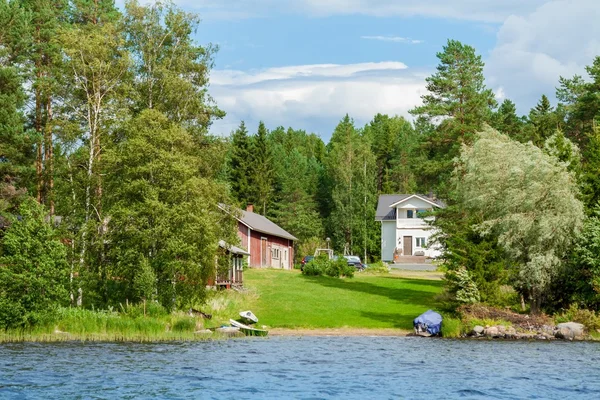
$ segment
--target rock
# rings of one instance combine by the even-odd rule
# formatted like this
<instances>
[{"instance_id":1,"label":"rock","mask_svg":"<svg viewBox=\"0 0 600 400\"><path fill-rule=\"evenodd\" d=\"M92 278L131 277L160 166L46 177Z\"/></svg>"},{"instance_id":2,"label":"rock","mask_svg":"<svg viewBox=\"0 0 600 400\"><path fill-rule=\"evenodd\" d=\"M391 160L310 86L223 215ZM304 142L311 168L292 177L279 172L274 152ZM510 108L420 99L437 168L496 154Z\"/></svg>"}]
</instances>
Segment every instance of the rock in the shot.
<instances>
[{"instance_id":1,"label":"rock","mask_svg":"<svg viewBox=\"0 0 600 400\"><path fill-rule=\"evenodd\" d=\"M486 328L484 331L485 336L488 337L492 338L499 337L499 332L497 327L496 326L493 326Z\"/></svg>"},{"instance_id":2,"label":"rock","mask_svg":"<svg viewBox=\"0 0 600 400\"><path fill-rule=\"evenodd\" d=\"M511 326L507 326L505 332L505 337L509 339L512 339L517 337L517 333L515 328Z\"/></svg>"},{"instance_id":3,"label":"rock","mask_svg":"<svg viewBox=\"0 0 600 400\"><path fill-rule=\"evenodd\" d=\"M499 337L505 337L506 331L506 327L502 325L499 325L497 326Z\"/></svg>"},{"instance_id":4,"label":"rock","mask_svg":"<svg viewBox=\"0 0 600 400\"><path fill-rule=\"evenodd\" d=\"M211 330L207 329L199 329L194 332L196 334L212 334L213 332Z\"/></svg>"},{"instance_id":5,"label":"rock","mask_svg":"<svg viewBox=\"0 0 600 400\"><path fill-rule=\"evenodd\" d=\"M485 328L479 325L476 325L473 329L473 333L477 335L478 336L483 335Z\"/></svg>"},{"instance_id":6,"label":"rock","mask_svg":"<svg viewBox=\"0 0 600 400\"><path fill-rule=\"evenodd\" d=\"M584 339L584 331L585 329L583 324L572 322L567 322L565 323L561 323L557 325L555 330L554 335L557 338L570 340L579 339Z\"/></svg>"}]
</instances>

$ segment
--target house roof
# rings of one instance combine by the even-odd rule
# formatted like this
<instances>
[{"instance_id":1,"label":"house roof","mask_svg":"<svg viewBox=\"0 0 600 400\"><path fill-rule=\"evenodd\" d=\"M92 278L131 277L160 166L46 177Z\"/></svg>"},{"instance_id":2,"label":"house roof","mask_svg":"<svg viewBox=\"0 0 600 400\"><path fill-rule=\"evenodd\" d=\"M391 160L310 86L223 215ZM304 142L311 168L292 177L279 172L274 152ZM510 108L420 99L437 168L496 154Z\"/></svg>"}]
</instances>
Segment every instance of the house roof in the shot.
<instances>
[{"instance_id":1,"label":"house roof","mask_svg":"<svg viewBox=\"0 0 600 400\"><path fill-rule=\"evenodd\" d=\"M231 245L227 244L224 240L220 240L219 242L219 246L224 249L225 249L231 253L241 255L250 255L250 253L238 247Z\"/></svg>"},{"instance_id":2,"label":"house roof","mask_svg":"<svg viewBox=\"0 0 600 400\"><path fill-rule=\"evenodd\" d=\"M444 202L438 199L434 199L426 195L418 194L388 194L384 195L380 195L376 212L375 220L377 221L394 220L396 217L394 213L394 208L391 208L391 206L397 204L414 196L418 197L439 207L444 207L446 206Z\"/></svg>"},{"instance_id":3,"label":"house roof","mask_svg":"<svg viewBox=\"0 0 600 400\"><path fill-rule=\"evenodd\" d=\"M297 238L262 215L247 211L242 210L238 210L239 216L236 216L236 219L254 231L260 232L291 240L298 240ZM221 203L220 207L229 213L229 208Z\"/></svg>"}]
</instances>

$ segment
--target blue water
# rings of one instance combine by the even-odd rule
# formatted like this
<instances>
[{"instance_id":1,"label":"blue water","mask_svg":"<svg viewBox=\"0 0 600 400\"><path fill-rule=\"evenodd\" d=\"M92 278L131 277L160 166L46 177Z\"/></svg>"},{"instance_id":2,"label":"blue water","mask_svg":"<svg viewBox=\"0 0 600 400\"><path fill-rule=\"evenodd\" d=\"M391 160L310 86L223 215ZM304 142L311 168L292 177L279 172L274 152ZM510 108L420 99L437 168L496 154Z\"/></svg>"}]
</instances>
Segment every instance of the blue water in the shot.
<instances>
[{"instance_id":1,"label":"blue water","mask_svg":"<svg viewBox=\"0 0 600 400\"><path fill-rule=\"evenodd\" d=\"M327 399L332 398L355 399L463 399L514 399L518 398L537 399L600 399L600 343L551 342L461 341L415 338L354 337L274 337L198 343L134 344L63 343L59 344L0 344L0 399L144 399L149 398L172 399Z\"/></svg>"}]
</instances>

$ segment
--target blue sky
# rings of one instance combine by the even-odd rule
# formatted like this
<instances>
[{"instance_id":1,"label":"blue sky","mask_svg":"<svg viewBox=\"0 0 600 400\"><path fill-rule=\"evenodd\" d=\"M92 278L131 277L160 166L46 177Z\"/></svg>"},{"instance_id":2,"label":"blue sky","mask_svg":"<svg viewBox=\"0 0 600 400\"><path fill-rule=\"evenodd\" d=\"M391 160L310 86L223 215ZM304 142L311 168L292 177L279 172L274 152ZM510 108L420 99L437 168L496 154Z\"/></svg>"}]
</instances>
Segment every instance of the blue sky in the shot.
<instances>
[{"instance_id":1,"label":"blue sky","mask_svg":"<svg viewBox=\"0 0 600 400\"><path fill-rule=\"evenodd\" d=\"M474 46L486 63L486 82L500 100L508 97L515 102L520 113L526 114L543 93L553 98L559 76L585 75L584 66L592 63L594 57L600 55L600 8L594 0L279 0L175 0L185 10L198 12L203 20L196 34L199 43L212 42L220 46L211 75L210 93L227 115L225 119L214 123L211 132L226 136L244 119L252 133L261 119L272 129L280 125L316 132L327 141L338 121L347 113L362 127L378 112L408 116L408 111L420 103L420 96L425 93L425 78L433 73L437 64L436 54L449 38Z\"/></svg>"}]
</instances>

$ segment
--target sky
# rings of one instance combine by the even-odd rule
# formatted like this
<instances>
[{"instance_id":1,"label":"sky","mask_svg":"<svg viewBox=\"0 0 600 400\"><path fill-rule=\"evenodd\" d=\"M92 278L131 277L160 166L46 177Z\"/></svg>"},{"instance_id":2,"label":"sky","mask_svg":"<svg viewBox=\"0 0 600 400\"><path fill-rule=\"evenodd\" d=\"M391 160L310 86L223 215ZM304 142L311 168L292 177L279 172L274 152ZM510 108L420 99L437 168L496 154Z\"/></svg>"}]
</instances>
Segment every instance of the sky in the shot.
<instances>
[{"instance_id":1,"label":"sky","mask_svg":"<svg viewBox=\"0 0 600 400\"><path fill-rule=\"evenodd\" d=\"M209 93L228 116L212 125L211 133L228 136L244 119L252 134L261 120L271 129L281 126L315 132L327 141L336 125L347 112L359 127L369 122L377 112L411 117L407 111L420 104L425 88L425 78L435 72L438 61L436 55L450 38L474 47L484 60L486 83L500 101L506 98L516 102L519 114L527 114L544 93L555 102L555 90L560 76L586 75L585 69L600 52L600 5L597 0L174 0L182 9L199 13L202 21L195 35L199 44L213 43L220 46L211 75Z\"/></svg>"}]
</instances>

